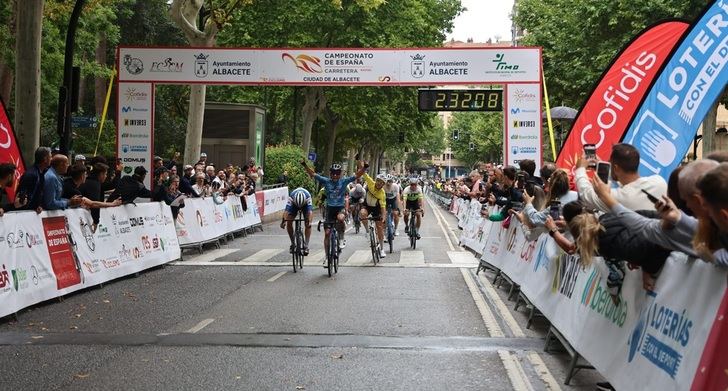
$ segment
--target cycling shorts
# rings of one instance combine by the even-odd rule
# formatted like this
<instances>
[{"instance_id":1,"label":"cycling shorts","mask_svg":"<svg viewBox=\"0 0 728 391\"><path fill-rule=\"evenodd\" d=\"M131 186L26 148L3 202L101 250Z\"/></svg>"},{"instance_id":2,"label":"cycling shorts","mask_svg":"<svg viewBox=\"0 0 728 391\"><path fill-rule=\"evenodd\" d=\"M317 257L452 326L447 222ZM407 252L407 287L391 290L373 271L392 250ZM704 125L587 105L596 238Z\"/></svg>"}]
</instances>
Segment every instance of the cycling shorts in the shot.
<instances>
[{"instance_id":1,"label":"cycling shorts","mask_svg":"<svg viewBox=\"0 0 728 391\"><path fill-rule=\"evenodd\" d=\"M378 205L374 206L364 205L363 208L365 208L369 213L369 219L372 220L380 220L382 216L381 209L382 208Z\"/></svg>"},{"instance_id":2,"label":"cycling shorts","mask_svg":"<svg viewBox=\"0 0 728 391\"><path fill-rule=\"evenodd\" d=\"M329 222L333 222L337 220L337 215L341 213L344 213L344 207L338 206L328 207L327 205L326 210L326 221Z\"/></svg>"},{"instance_id":3,"label":"cycling shorts","mask_svg":"<svg viewBox=\"0 0 728 391\"><path fill-rule=\"evenodd\" d=\"M399 210L399 207L397 198L396 197L394 198L387 198L386 201L386 208L388 209L395 210Z\"/></svg>"},{"instance_id":4,"label":"cycling shorts","mask_svg":"<svg viewBox=\"0 0 728 391\"><path fill-rule=\"evenodd\" d=\"M364 197L350 197L350 198L349 202L350 206L354 206L356 204L361 202L363 198Z\"/></svg>"},{"instance_id":5,"label":"cycling shorts","mask_svg":"<svg viewBox=\"0 0 728 391\"><path fill-rule=\"evenodd\" d=\"M408 201L410 200L406 201L406 209L409 210L415 210L420 209L419 202L417 201Z\"/></svg>"}]
</instances>

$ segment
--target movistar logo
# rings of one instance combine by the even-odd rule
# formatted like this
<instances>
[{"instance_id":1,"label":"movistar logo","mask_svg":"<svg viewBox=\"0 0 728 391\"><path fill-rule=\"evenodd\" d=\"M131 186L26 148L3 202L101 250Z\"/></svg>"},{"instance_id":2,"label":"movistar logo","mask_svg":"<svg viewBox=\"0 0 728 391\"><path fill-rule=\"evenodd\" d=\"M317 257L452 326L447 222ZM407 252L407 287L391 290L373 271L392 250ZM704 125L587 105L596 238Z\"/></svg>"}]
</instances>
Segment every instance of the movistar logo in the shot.
<instances>
[{"instance_id":1,"label":"movistar logo","mask_svg":"<svg viewBox=\"0 0 728 391\"><path fill-rule=\"evenodd\" d=\"M126 113L131 111L132 110L130 106L125 106L123 107L122 108L122 112Z\"/></svg>"}]
</instances>

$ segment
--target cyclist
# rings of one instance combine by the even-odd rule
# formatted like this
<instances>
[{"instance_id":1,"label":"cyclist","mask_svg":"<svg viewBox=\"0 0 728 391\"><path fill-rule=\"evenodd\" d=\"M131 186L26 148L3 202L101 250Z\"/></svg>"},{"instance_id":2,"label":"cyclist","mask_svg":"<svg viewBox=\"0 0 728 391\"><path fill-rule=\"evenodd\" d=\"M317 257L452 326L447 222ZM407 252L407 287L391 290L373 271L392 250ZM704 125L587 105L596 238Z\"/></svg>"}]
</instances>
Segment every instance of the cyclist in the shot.
<instances>
[{"instance_id":1,"label":"cyclist","mask_svg":"<svg viewBox=\"0 0 728 391\"><path fill-rule=\"evenodd\" d=\"M359 183L359 179L357 179L357 183L350 189L349 194L349 201L350 213L352 216L355 211L357 204L364 202L364 198L366 195L366 191L363 186Z\"/></svg>"},{"instance_id":2,"label":"cyclist","mask_svg":"<svg viewBox=\"0 0 728 391\"><path fill-rule=\"evenodd\" d=\"M394 223L394 235L397 236L399 235L398 229L400 208L401 203L401 199L400 195L402 190L400 185L396 182L394 176L388 174L386 184L384 188L386 197L386 209L391 209L392 211Z\"/></svg>"},{"instance_id":3,"label":"cyclist","mask_svg":"<svg viewBox=\"0 0 728 391\"><path fill-rule=\"evenodd\" d=\"M382 245L384 237L384 221L382 217L386 214L386 195L384 189L386 178L385 174L378 174L375 181L369 175L365 173L363 177L367 187L364 205L360 212L360 216L364 224L365 230L368 231L368 219L376 221L376 232L379 244L380 255L382 259L387 256Z\"/></svg>"},{"instance_id":4,"label":"cyclist","mask_svg":"<svg viewBox=\"0 0 728 391\"><path fill-rule=\"evenodd\" d=\"M357 178L362 176L367 165L363 165L353 176L341 178L342 170L342 166L335 162L330 168L330 178L317 174L307 163L305 159L301 163L310 177L313 178L323 186L326 190L326 218L327 222L336 222L336 229L341 240L340 247L343 248L347 245L344 236L345 227L344 220L346 211L345 206L346 189L348 184L352 182ZM329 242L328 229L324 238L324 248L328 249Z\"/></svg>"},{"instance_id":5,"label":"cyclist","mask_svg":"<svg viewBox=\"0 0 728 391\"><path fill-rule=\"evenodd\" d=\"M284 211L283 220L280 225L282 228L286 227L291 242L290 249L291 254L295 249L293 226L293 221L300 211L305 215L305 242L303 250L304 255L309 255L309 242L311 234L311 225L313 213L312 197L308 190L300 187L295 189L290 193L287 204Z\"/></svg>"},{"instance_id":6,"label":"cyclist","mask_svg":"<svg viewBox=\"0 0 728 391\"><path fill-rule=\"evenodd\" d=\"M415 210L415 224L417 231L417 239L420 239L419 228L420 230L421 219L424 215L424 198L421 187L418 184L417 178L411 178L409 181L410 185L404 190L403 195L406 204L404 212L405 232L409 234L409 214L410 210Z\"/></svg>"}]
</instances>

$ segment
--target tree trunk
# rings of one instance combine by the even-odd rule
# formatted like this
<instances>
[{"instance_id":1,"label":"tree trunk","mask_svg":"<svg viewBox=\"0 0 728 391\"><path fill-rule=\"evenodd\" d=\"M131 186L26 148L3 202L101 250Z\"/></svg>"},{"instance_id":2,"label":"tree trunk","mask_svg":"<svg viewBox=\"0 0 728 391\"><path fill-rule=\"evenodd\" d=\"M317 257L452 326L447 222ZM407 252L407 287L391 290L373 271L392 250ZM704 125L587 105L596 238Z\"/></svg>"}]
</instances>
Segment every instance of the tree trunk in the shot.
<instances>
[{"instance_id":1,"label":"tree trunk","mask_svg":"<svg viewBox=\"0 0 728 391\"><path fill-rule=\"evenodd\" d=\"M704 157L715 150L714 144L718 108L719 104L719 100L713 103L713 105L706 115L703 121L702 126L702 132L703 136L702 141L702 156ZM697 156L694 158L697 159Z\"/></svg>"},{"instance_id":2,"label":"tree trunk","mask_svg":"<svg viewBox=\"0 0 728 391\"><path fill-rule=\"evenodd\" d=\"M324 162L324 170L332 165L334 156L335 149L335 145L337 134L337 129L340 122L340 118L331 110L327 108L325 111L326 115L327 142L326 155Z\"/></svg>"},{"instance_id":3,"label":"tree trunk","mask_svg":"<svg viewBox=\"0 0 728 391\"><path fill-rule=\"evenodd\" d=\"M16 92L15 119L14 124L20 147L26 162L33 157L35 149L39 146L40 138L40 102L41 82L40 66L42 22L44 0L26 0L17 3L17 24L18 28L16 39L16 65L15 80Z\"/></svg>"},{"instance_id":4,"label":"tree trunk","mask_svg":"<svg viewBox=\"0 0 728 391\"><path fill-rule=\"evenodd\" d=\"M184 157L185 164L195 164L199 159L201 149L202 133L206 95L206 85L192 85L191 87L188 111L187 128Z\"/></svg>"},{"instance_id":5,"label":"tree trunk","mask_svg":"<svg viewBox=\"0 0 728 391\"><path fill-rule=\"evenodd\" d=\"M94 100L95 114L100 117L103 112L108 84L108 79L98 76L100 77L95 77L94 86ZM99 65L104 66L107 64L107 41L106 36L102 31L99 35L99 42L95 54L96 61Z\"/></svg>"},{"instance_id":6,"label":"tree trunk","mask_svg":"<svg viewBox=\"0 0 728 391\"><path fill-rule=\"evenodd\" d=\"M310 149L312 128L315 120L321 113L326 106L326 97L321 87L306 87L304 90L305 101L302 109L303 119L302 140L303 152L307 155Z\"/></svg>"}]
</instances>

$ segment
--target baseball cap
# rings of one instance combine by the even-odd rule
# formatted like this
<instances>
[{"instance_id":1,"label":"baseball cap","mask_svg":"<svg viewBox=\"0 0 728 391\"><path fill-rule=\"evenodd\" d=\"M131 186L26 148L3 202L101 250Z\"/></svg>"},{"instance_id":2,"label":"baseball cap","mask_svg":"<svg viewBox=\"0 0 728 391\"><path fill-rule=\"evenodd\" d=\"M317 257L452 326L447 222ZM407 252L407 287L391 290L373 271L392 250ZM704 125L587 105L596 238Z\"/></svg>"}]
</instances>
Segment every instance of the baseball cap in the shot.
<instances>
[{"instance_id":1,"label":"baseball cap","mask_svg":"<svg viewBox=\"0 0 728 391\"><path fill-rule=\"evenodd\" d=\"M146 168L143 166L136 166L134 170L134 174L139 175L139 176L144 175L148 172Z\"/></svg>"},{"instance_id":2,"label":"baseball cap","mask_svg":"<svg viewBox=\"0 0 728 391\"><path fill-rule=\"evenodd\" d=\"M207 154L203 152L201 154L200 152L200 157L207 157Z\"/></svg>"},{"instance_id":3,"label":"baseball cap","mask_svg":"<svg viewBox=\"0 0 728 391\"><path fill-rule=\"evenodd\" d=\"M193 166L188 164L189 165L185 165L184 168L185 171L191 169L193 169Z\"/></svg>"}]
</instances>

